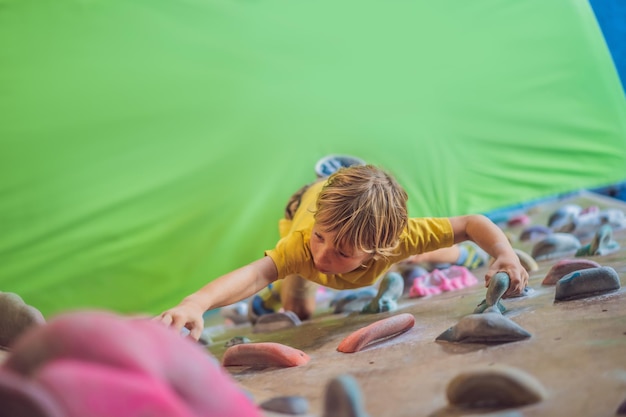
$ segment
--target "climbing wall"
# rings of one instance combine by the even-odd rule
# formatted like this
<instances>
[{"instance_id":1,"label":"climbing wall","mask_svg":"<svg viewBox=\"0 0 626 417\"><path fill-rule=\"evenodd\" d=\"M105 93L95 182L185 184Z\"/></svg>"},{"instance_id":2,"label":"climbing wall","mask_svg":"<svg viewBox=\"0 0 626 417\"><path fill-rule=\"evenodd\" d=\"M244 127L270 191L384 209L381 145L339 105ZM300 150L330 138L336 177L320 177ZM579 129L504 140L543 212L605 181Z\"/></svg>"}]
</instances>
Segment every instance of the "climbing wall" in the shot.
<instances>
[{"instance_id":1,"label":"climbing wall","mask_svg":"<svg viewBox=\"0 0 626 417\"><path fill-rule=\"evenodd\" d=\"M321 308L313 319L294 328L258 333L247 324L209 327L207 331L212 340L208 350L221 360L226 349L224 344L234 336L246 336L253 342L278 342L305 352L311 358L307 364L293 367L227 366L227 371L260 403L280 396L304 396L309 402L309 416L324 416L325 387L334 378L347 373L355 378L363 396L363 405L368 415L380 417L455 416L473 414L452 408L445 393L449 383L460 374L478 368L486 369L506 366L519 370L532 377L544 391L545 397L536 403L507 409L526 416L612 416L626 397L626 249L626 230L613 231L613 239L621 245L621 249L608 255L584 257L616 270L621 280L621 289L600 295L569 301L555 302L555 285L542 285L543 278L557 261L574 256L561 256L539 261L537 270L530 272L529 294L519 298L501 300L507 309L504 316L530 333L530 338L508 343L455 343L434 341L440 334L471 313L486 296L486 289L480 284L458 290L420 298L401 298L396 312L365 315L354 313L333 314L332 310ZM526 209L522 214L530 216L530 224L509 227L503 226L516 248L530 254L537 240L518 240L522 230L530 225L546 225L550 215L567 203L587 207L626 209L624 202L586 192ZM370 345L356 353L341 353L336 348L351 333L379 320L407 312L415 317L415 325L406 332ZM471 271L482 281L486 267ZM587 244L592 238L584 238L580 243ZM267 411L268 417L281 415ZM493 413L482 410L477 415Z\"/></svg>"}]
</instances>

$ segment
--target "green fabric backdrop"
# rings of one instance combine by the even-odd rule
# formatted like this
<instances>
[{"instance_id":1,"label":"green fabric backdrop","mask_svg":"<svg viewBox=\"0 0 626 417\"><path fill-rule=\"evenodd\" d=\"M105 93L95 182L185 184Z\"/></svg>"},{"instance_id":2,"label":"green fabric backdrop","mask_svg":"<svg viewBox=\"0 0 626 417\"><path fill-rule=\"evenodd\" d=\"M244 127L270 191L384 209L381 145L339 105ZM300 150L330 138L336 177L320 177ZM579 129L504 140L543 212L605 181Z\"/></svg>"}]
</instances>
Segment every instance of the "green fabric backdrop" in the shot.
<instances>
[{"instance_id":1,"label":"green fabric backdrop","mask_svg":"<svg viewBox=\"0 0 626 417\"><path fill-rule=\"evenodd\" d=\"M277 241L277 223L290 192L314 178L313 163L328 153L348 153L383 166L395 174L410 194L410 214L444 216L489 210L563 192L626 180L626 101L598 26L587 1L503 0L450 1L295 0L0 0L0 290L16 292L48 316L70 308L105 308L127 313L156 313L217 276L257 258Z\"/></svg>"}]
</instances>

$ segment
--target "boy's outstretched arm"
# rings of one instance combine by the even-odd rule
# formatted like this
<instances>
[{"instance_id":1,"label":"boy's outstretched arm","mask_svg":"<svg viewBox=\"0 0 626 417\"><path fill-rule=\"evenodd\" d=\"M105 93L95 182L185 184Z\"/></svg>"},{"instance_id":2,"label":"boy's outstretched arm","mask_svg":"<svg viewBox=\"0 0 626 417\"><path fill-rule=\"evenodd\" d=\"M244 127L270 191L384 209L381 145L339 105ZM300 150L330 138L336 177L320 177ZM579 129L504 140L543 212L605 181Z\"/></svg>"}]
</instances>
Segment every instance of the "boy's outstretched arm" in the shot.
<instances>
[{"instance_id":1,"label":"boy's outstretched arm","mask_svg":"<svg viewBox=\"0 0 626 417\"><path fill-rule=\"evenodd\" d=\"M208 310L228 305L242 300L256 293L277 279L277 269L271 258L266 256L245 266L221 276L185 298L176 306L160 314L155 319L179 331L184 327L190 330L190 335L193 339L198 340L204 328L203 313Z\"/></svg>"},{"instance_id":2,"label":"boy's outstretched arm","mask_svg":"<svg viewBox=\"0 0 626 417\"><path fill-rule=\"evenodd\" d=\"M490 255L494 258L494 262L490 265L485 277L485 286L488 286L491 278L498 272L506 272L512 281L504 296L508 297L521 294L528 282L528 272L521 264L517 255L503 231L487 217L482 215L467 215L465 216L451 217L450 220L453 229L455 244L465 240L472 240Z\"/></svg>"}]
</instances>

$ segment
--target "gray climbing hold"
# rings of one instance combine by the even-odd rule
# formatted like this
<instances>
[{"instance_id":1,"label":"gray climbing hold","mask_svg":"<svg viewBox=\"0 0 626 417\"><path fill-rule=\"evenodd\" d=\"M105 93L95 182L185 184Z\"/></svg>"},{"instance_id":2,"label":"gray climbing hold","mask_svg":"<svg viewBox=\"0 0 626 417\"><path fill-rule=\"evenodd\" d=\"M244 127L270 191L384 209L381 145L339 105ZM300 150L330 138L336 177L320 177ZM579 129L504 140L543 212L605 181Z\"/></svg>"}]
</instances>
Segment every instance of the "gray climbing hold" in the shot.
<instances>
[{"instance_id":1,"label":"gray climbing hold","mask_svg":"<svg viewBox=\"0 0 626 417\"><path fill-rule=\"evenodd\" d=\"M257 320L253 328L253 332L257 333L260 332L266 332L275 331L287 328L298 326L302 323L299 317L293 311L286 311L284 312L280 312L261 315Z\"/></svg>"},{"instance_id":2,"label":"gray climbing hold","mask_svg":"<svg viewBox=\"0 0 626 417\"><path fill-rule=\"evenodd\" d=\"M398 272L388 272L381 281L378 291L377 296L364 306L361 312L364 313L378 313L398 310L397 301L402 295L404 288L404 279Z\"/></svg>"},{"instance_id":3,"label":"gray climbing hold","mask_svg":"<svg viewBox=\"0 0 626 417\"><path fill-rule=\"evenodd\" d=\"M360 388L355 378L348 374L344 374L332 379L326 386L324 411L323 417L368 417L363 404L363 400Z\"/></svg>"},{"instance_id":4,"label":"gray climbing hold","mask_svg":"<svg viewBox=\"0 0 626 417\"><path fill-rule=\"evenodd\" d=\"M449 328L437 337L435 341L441 341L457 343L505 343L517 341L529 338L531 334L517 324L500 313L495 311L486 312L479 314L471 314L464 317L454 326Z\"/></svg>"},{"instance_id":5,"label":"gray climbing hold","mask_svg":"<svg viewBox=\"0 0 626 417\"><path fill-rule=\"evenodd\" d=\"M39 310L31 306L26 304L20 296L11 292L0 292L0 348L8 348L23 333L33 327L45 324L45 319Z\"/></svg>"},{"instance_id":6,"label":"gray climbing hold","mask_svg":"<svg viewBox=\"0 0 626 417\"><path fill-rule=\"evenodd\" d=\"M608 225L602 225L597 231L591 243L588 244L578 249L575 255L576 257L585 256L603 256L617 251L620 247L619 243L612 239L612 228Z\"/></svg>"},{"instance_id":7,"label":"gray climbing hold","mask_svg":"<svg viewBox=\"0 0 626 417\"><path fill-rule=\"evenodd\" d=\"M449 403L456 407L473 409L480 408L500 408L519 407L536 403L544 400L547 396L546 390L538 380L529 374L519 369L502 365L496 365L485 367L480 367L463 372L452 379L446 389L446 395Z\"/></svg>"},{"instance_id":8,"label":"gray climbing hold","mask_svg":"<svg viewBox=\"0 0 626 417\"><path fill-rule=\"evenodd\" d=\"M531 256L538 261L546 259L549 259L565 255L570 253L575 253L575 251L581 247L581 243L577 237L568 233L554 233L547 236L534 245L531 252Z\"/></svg>"},{"instance_id":9,"label":"gray climbing hold","mask_svg":"<svg viewBox=\"0 0 626 417\"><path fill-rule=\"evenodd\" d=\"M487 291L486 298L475 308L474 313L477 314L492 311L498 311L503 313L507 310L501 303L500 301L504 293L508 290L510 283L509 275L503 272L499 272L491 278Z\"/></svg>"},{"instance_id":10,"label":"gray climbing hold","mask_svg":"<svg viewBox=\"0 0 626 417\"><path fill-rule=\"evenodd\" d=\"M578 270L592 268L598 268L602 266L593 260L583 259L563 259L552 266L542 281L542 285L555 285L561 278L570 273Z\"/></svg>"},{"instance_id":11,"label":"gray climbing hold","mask_svg":"<svg viewBox=\"0 0 626 417\"><path fill-rule=\"evenodd\" d=\"M272 398L260 404L259 407L265 410L284 414L295 415L300 415L307 414L309 410L309 404L307 398L300 396L284 396Z\"/></svg>"},{"instance_id":12,"label":"gray climbing hold","mask_svg":"<svg viewBox=\"0 0 626 417\"><path fill-rule=\"evenodd\" d=\"M555 301L565 301L589 297L606 293L618 290L621 286L619 276L613 268L605 266L598 268L591 268L575 271L561 278L556 284L555 297Z\"/></svg>"}]
</instances>

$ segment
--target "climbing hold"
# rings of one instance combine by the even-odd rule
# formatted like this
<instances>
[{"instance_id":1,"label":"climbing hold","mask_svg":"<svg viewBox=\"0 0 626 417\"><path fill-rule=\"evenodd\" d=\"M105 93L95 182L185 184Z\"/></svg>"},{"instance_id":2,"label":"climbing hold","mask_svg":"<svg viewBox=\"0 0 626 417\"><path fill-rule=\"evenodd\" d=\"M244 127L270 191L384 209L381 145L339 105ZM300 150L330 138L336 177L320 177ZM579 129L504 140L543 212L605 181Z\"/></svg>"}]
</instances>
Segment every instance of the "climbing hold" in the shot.
<instances>
[{"instance_id":1,"label":"climbing hold","mask_svg":"<svg viewBox=\"0 0 626 417\"><path fill-rule=\"evenodd\" d=\"M505 307L501 304L500 300L509 287L510 283L510 277L504 272L499 272L492 277L487 290L486 297L474 310L474 314L493 311L503 313L506 311Z\"/></svg>"},{"instance_id":2,"label":"climbing hold","mask_svg":"<svg viewBox=\"0 0 626 417\"><path fill-rule=\"evenodd\" d=\"M538 238L543 237L552 233L551 229L545 226L538 225L534 225L528 227L522 231L518 240L523 241L534 240Z\"/></svg>"},{"instance_id":3,"label":"climbing hold","mask_svg":"<svg viewBox=\"0 0 626 417\"><path fill-rule=\"evenodd\" d=\"M403 294L411 293L409 292L414 283L416 279L425 275L428 274L428 270L421 266L413 264L409 264L409 265L401 267L400 272L404 280L404 287Z\"/></svg>"},{"instance_id":4,"label":"climbing hold","mask_svg":"<svg viewBox=\"0 0 626 417\"><path fill-rule=\"evenodd\" d=\"M429 273L415 278L409 292L409 298L421 297L429 295L433 295L456 290L474 285L478 283L476 277L470 272L468 268L461 266L454 265L442 270L435 269Z\"/></svg>"},{"instance_id":5,"label":"climbing hold","mask_svg":"<svg viewBox=\"0 0 626 417\"><path fill-rule=\"evenodd\" d=\"M620 405L616 411L616 415L623 416L621 415L626 415L626 400L624 400Z\"/></svg>"},{"instance_id":6,"label":"climbing hold","mask_svg":"<svg viewBox=\"0 0 626 417\"><path fill-rule=\"evenodd\" d=\"M293 311L285 311L283 312L279 312L266 314L259 316L253 328L253 332L257 333L262 332L269 332L298 326L302 323L299 317Z\"/></svg>"},{"instance_id":7,"label":"climbing hold","mask_svg":"<svg viewBox=\"0 0 626 417\"><path fill-rule=\"evenodd\" d=\"M250 339L244 336L235 336L229 340L225 343L225 347L230 347L238 344L249 343L251 342Z\"/></svg>"},{"instance_id":8,"label":"climbing hold","mask_svg":"<svg viewBox=\"0 0 626 417\"><path fill-rule=\"evenodd\" d=\"M617 251L620 247L619 243L612 239L612 228L608 225L604 225L599 228L594 237L592 242L578 249L575 255L576 257L585 256L603 256Z\"/></svg>"},{"instance_id":9,"label":"climbing hold","mask_svg":"<svg viewBox=\"0 0 626 417\"><path fill-rule=\"evenodd\" d=\"M462 408L499 408L518 407L536 403L544 400L547 396L545 389L539 381L529 374L519 369L501 365L479 367L463 372L452 379L446 389L446 395L450 404Z\"/></svg>"},{"instance_id":10,"label":"climbing hold","mask_svg":"<svg viewBox=\"0 0 626 417\"><path fill-rule=\"evenodd\" d=\"M309 404L307 398L300 396L284 396L272 398L260 404L259 407L265 410L284 414L295 415L300 415L307 414L309 409Z\"/></svg>"},{"instance_id":11,"label":"climbing hold","mask_svg":"<svg viewBox=\"0 0 626 417\"><path fill-rule=\"evenodd\" d=\"M367 345L375 341L398 335L407 331L413 327L415 323L415 317L408 313L403 313L388 318L377 321L352 333L342 340L337 349L338 351L346 353L352 353L360 351Z\"/></svg>"},{"instance_id":12,"label":"climbing hold","mask_svg":"<svg viewBox=\"0 0 626 417\"><path fill-rule=\"evenodd\" d=\"M329 306L334 307L333 313L336 314L347 312L361 312L365 305L369 303L377 294L378 291L375 287L371 286L358 289L341 290L331 302Z\"/></svg>"},{"instance_id":13,"label":"climbing hold","mask_svg":"<svg viewBox=\"0 0 626 417\"><path fill-rule=\"evenodd\" d=\"M519 249L515 248L513 249L517 255L520 262L527 272L531 272L535 271L539 269L538 265L534 258L525 252Z\"/></svg>"},{"instance_id":14,"label":"climbing hold","mask_svg":"<svg viewBox=\"0 0 626 417\"><path fill-rule=\"evenodd\" d=\"M368 417L363 404L363 399L360 388L355 378L347 374L343 374L330 380L326 387L323 417Z\"/></svg>"},{"instance_id":15,"label":"climbing hold","mask_svg":"<svg viewBox=\"0 0 626 417\"><path fill-rule=\"evenodd\" d=\"M524 214L519 214L510 217L507 222L507 226L511 227L522 226L526 225L531 222L530 221L530 217L528 215Z\"/></svg>"},{"instance_id":16,"label":"climbing hold","mask_svg":"<svg viewBox=\"0 0 626 417\"><path fill-rule=\"evenodd\" d=\"M32 327L45 324L45 319L39 310L31 306L26 304L20 296L11 292L0 292L0 349L10 347L19 336Z\"/></svg>"},{"instance_id":17,"label":"climbing hold","mask_svg":"<svg viewBox=\"0 0 626 417\"><path fill-rule=\"evenodd\" d=\"M532 248L531 255L537 261L554 258L571 253L575 253L575 251L581 247L581 243L577 237L568 233L554 233L547 236L543 239L537 242Z\"/></svg>"},{"instance_id":18,"label":"climbing hold","mask_svg":"<svg viewBox=\"0 0 626 417\"><path fill-rule=\"evenodd\" d=\"M517 324L500 313L495 311L478 314L471 314L464 317L454 326L451 327L439 335L435 340L440 341L459 343L505 343L517 341L529 338L531 334Z\"/></svg>"},{"instance_id":19,"label":"climbing hold","mask_svg":"<svg viewBox=\"0 0 626 417\"><path fill-rule=\"evenodd\" d=\"M402 295L404 288L404 280L400 274L396 272L388 272L383 278L380 283L377 295L367 304L363 308L361 312L364 313L378 313L398 310L397 301Z\"/></svg>"},{"instance_id":20,"label":"climbing hold","mask_svg":"<svg viewBox=\"0 0 626 417\"><path fill-rule=\"evenodd\" d=\"M617 290L621 287L619 276L613 268L605 266L598 268L589 268L575 271L561 278L556 284L555 297L555 301L565 301L589 297Z\"/></svg>"},{"instance_id":21,"label":"climbing hold","mask_svg":"<svg viewBox=\"0 0 626 417\"><path fill-rule=\"evenodd\" d=\"M570 273L578 270L592 268L598 268L602 266L594 261L586 259L563 259L552 266L542 282L542 285L555 285L561 278Z\"/></svg>"},{"instance_id":22,"label":"climbing hold","mask_svg":"<svg viewBox=\"0 0 626 417\"><path fill-rule=\"evenodd\" d=\"M577 217L583 210L581 206L573 204L566 204L558 209L549 216L548 223L548 227L555 229L560 227L568 223L573 219Z\"/></svg>"},{"instance_id":23,"label":"climbing hold","mask_svg":"<svg viewBox=\"0 0 626 417\"><path fill-rule=\"evenodd\" d=\"M223 366L255 366L278 367L290 367L304 365L309 362L310 358L307 354L302 351L283 344L272 342L259 342L253 343L238 344L230 347L225 351L222 360Z\"/></svg>"}]
</instances>

